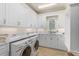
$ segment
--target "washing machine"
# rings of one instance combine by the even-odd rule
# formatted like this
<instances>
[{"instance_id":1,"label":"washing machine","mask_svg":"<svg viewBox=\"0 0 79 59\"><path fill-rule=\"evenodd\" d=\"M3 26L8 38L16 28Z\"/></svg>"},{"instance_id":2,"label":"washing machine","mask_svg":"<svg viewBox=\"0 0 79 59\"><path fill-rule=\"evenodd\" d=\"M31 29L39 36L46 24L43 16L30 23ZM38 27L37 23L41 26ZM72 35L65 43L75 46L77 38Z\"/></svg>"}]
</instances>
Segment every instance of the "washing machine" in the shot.
<instances>
[{"instance_id":1,"label":"washing machine","mask_svg":"<svg viewBox=\"0 0 79 59\"><path fill-rule=\"evenodd\" d=\"M22 40L11 43L10 44L10 53L8 53L12 56L35 56L36 54L35 49L34 51L34 46L36 41L36 37L38 36L34 36L34 37L27 38Z\"/></svg>"}]
</instances>

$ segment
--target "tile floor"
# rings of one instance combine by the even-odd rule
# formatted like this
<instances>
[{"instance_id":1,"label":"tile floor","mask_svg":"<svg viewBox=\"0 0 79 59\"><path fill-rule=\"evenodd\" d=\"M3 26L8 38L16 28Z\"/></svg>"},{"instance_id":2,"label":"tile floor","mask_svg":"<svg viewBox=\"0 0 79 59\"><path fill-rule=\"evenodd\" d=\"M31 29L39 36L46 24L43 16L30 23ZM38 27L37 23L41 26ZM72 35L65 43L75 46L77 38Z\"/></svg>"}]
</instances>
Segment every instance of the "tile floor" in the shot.
<instances>
[{"instance_id":1,"label":"tile floor","mask_svg":"<svg viewBox=\"0 0 79 59\"><path fill-rule=\"evenodd\" d=\"M37 56L67 56L67 53L64 51L59 50L55 49L52 49L43 47L39 47Z\"/></svg>"}]
</instances>

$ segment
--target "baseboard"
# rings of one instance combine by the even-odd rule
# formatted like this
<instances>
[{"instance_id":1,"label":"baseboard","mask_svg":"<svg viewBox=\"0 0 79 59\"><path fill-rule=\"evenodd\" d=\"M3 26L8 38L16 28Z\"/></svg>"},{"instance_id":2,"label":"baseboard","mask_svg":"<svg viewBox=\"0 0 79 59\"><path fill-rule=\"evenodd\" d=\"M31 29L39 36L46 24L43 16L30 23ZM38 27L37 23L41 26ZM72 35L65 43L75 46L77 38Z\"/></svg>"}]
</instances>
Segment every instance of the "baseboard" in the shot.
<instances>
[{"instance_id":1,"label":"baseboard","mask_svg":"<svg viewBox=\"0 0 79 59\"><path fill-rule=\"evenodd\" d=\"M48 49L53 49L61 51L67 52L67 50L63 50L54 48L43 46L39 46L39 47L50 48Z\"/></svg>"}]
</instances>

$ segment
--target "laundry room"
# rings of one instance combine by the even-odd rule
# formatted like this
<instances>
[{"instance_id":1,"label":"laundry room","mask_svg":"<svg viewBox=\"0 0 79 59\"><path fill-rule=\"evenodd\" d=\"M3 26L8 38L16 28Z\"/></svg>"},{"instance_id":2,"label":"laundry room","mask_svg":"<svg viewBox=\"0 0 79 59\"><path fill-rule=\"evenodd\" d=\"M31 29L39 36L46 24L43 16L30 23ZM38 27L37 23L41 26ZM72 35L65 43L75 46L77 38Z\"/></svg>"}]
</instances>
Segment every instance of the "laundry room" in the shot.
<instances>
[{"instance_id":1,"label":"laundry room","mask_svg":"<svg viewBox=\"0 0 79 59\"><path fill-rule=\"evenodd\" d=\"M79 39L78 33L79 35L78 26L79 22L78 21L79 15L78 11L79 13L79 3L0 3L0 56L79 56L79 42L78 37Z\"/></svg>"}]
</instances>

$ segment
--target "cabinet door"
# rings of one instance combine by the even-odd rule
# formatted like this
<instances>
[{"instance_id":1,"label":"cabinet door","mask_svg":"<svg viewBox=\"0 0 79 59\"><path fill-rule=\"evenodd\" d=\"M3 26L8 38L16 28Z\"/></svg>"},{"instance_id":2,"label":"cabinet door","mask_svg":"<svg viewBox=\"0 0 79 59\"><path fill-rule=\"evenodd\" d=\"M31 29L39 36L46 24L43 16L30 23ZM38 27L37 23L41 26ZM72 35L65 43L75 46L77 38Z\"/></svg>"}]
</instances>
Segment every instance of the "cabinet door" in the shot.
<instances>
[{"instance_id":1,"label":"cabinet door","mask_svg":"<svg viewBox=\"0 0 79 59\"><path fill-rule=\"evenodd\" d=\"M30 19L32 26L32 28L36 28L37 24L37 14L33 11L29 14L31 15L31 19Z\"/></svg>"},{"instance_id":2,"label":"cabinet door","mask_svg":"<svg viewBox=\"0 0 79 59\"><path fill-rule=\"evenodd\" d=\"M18 4L18 7L19 11L17 11L19 16L18 19L20 20L17 20L21 22L21 25L19 26L24 27L34 27L36 23L36 19L37 15L30 7L29 9L29 6L22 4Z\"/></svg>"},{"instance_id":3,"label":"cabinet door","mask_svg":"<svg viewBox=\"0 0 79 59\"><path fill-rule=\"evenodd\" d=\"M37 28L46 28L49 27L45 25L47 25L45 17L42 15L38 15L37 26Z\"/></svg>"},{"instance_id":4,"label":"cabinet door","mask_svg":"<svg viewBox=\"0 0 79 59\"><path fill-rule=\"evenodd\" d=\"M43 35L44 39L44 46L46 47L50 47L50 38L48 34L45 34Z\"/></svg>"},{"instance_id":5,"label":"cabinet door","mask_svg":"<svg viewBox=\"0 0 79 59\"><path fill-rule=\"evenodd\" d=\"M57 35L55 34L50 34L50 40L49 38L50 42L50 48L57 48L57 42L58 44Z\"/></svg>"},{"instance_id":6,"label":"cabinet door","mask_svg":"<svg viewBox=\"0 0 79 59\"><path fill-rule=\"evenodd\" d=\"M17 11L18 9L17 4L13 3L6 3L5 9L6 7L6 14L5 12L6 16L5 14L6 20L6 25L9 26L17 26L17 18L18 20L17 15L18 17L17 13L18 15Z\"/></svg>"},{"instance_id":7,"label":"cabinet door","mask_svg":"<svg viewBox=\"0 0 79 59\"><path fill-rule=\"evenodd\" d=\"M19 21L21 22L20 26L23 27L30 27L31 25L31 20L29 20L29 18L28 14L23 14L23 16L20 16L20 20Z\"/></svg>"},{"instance_id":8,"label":"cabinet door","mask_svg":"<svg viewBox=\"0 0 79 59\"><path fill-rule=\"evenodd\" d=\"M23 5L23 4L18 3L17 5L16 3L17 9L16 11L17 15L17 22L21 23L18 25L21 27L27 27L26 23L27 25L26 19L27 21L28 17L26 14L28 11L27 10Z\"/></svg>"},{"instance_id":9,"label":"cabinet door","mask_svg":"<svg viewBox=\"0 0 79 59\"><path fill-rule=\"evenodd\" d=\"M27 14L29 18L28 18L30 26L30 27L35 28L37 25L37 13L36 15L35 11L33 11L28 5L28 10Z\"/></svg>"},{"instance_id":10,"label":"cabinet door","mask_svg":"<svg viewBox=\"0 0 79 59\"><path fill-rule=\"evenodd\" d=\"M39 42L40 46L48 47L48 43L50 42L47 41L48 37L47 39L47 34L41 34L37 37L39 37Z\"/></svg>"},{"instance_id":11,"label":"cabinet door","mask_svg":"<svg viewBox=\"0 0 79 59\"><path fill-rule=\"evenodd\" d=\"M44 46L44 36L41 34L40 33L38 37L39 39L39 44L40 46Z\"/></svg>"},{"instance_id":12,"label":"cabinet door","mask_svg":"<svg viewBox=\"0 0 79 59\"><path fill-rule=\"evenodd\" d=\"M63 34L59 34L58 37L58 47L56 48L63 50L67 50L65 43L65 39Z\"/></svg>"},{"instance_id":13,"label":"cabinet door","mask_svg":"<svg viewBox=\"0 0 79 59\"><path fill-rule=\"evenodd\" d=\"M3 5L4 4L0 3L0 26L3 25Z\"/></svg>"},{"instance_id":14,"label":"cabinet door","mask_svg":"<svg viewBox=\"0 0 79 59\"><path fill-rule=\"evenodd\" d=\"M29 27L34 28L37 26L37 14L26 4L27 5L22 4L18 4L20 5L19 8L21 10L19 16L20 14L21 19L20 17L21 22L21 26L25 27Z\"/></svg>"}]
</instances>

